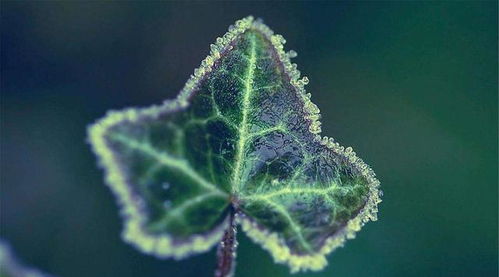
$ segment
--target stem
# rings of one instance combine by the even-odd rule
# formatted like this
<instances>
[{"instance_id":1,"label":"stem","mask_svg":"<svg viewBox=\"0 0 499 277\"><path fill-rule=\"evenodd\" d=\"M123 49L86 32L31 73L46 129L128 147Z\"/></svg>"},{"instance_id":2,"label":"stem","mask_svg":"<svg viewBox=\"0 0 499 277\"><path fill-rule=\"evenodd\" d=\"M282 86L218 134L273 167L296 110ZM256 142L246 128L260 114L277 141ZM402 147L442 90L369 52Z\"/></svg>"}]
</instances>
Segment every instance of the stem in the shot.
<instances>
[{"instance_id":1,"label":"stem","mask_svg":"<svg viewBox=\"0 0 499 277\"><path fill-rule=\"evenodd\" d=\"M238 243L236 236L237 232L237 228L235 220L236 215L234 209L231 209L229 216L229 224L226 230L217 250L217 268L215 272L215 277L228 277L233 276L235 269L235 265L236 251Z\"/></svg>"}]
</instances>

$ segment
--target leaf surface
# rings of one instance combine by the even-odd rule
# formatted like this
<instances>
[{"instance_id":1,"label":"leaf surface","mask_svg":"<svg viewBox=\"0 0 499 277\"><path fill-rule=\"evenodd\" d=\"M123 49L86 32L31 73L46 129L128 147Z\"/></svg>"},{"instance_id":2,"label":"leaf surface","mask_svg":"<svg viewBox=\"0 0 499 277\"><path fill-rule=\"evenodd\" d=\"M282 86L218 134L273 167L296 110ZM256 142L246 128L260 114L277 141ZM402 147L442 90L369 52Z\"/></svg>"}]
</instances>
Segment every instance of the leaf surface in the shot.
<instances>
[{"instance_id":1,"label":"leaf surface","mask_svg":"<svg viewBox=\"0 0 499 277\"><path fill-rule=\"evenodd\" d=\"M238 210L239 221L248 236L268 250L277 262L287 263L293 272L306 269L319 270L327 264L325 255L354 235L366 221L376 219L379 183L371 169L361 161L349 147L345 149L329 138L320 136L319 111L303 88L309 81L306 77L301 79L295 65L290 63L290 55L283 52L284 39L260 22L249 17L239 21L211 47L211 55L204 60L176 99L150 108L112 112L89 129L90 140L106 172L107 181L120 201L125 222L124 238L146 252L162 257L183 257L193 253L206 251L221 239L229 211Z\"/></svg>"}]
</instances>

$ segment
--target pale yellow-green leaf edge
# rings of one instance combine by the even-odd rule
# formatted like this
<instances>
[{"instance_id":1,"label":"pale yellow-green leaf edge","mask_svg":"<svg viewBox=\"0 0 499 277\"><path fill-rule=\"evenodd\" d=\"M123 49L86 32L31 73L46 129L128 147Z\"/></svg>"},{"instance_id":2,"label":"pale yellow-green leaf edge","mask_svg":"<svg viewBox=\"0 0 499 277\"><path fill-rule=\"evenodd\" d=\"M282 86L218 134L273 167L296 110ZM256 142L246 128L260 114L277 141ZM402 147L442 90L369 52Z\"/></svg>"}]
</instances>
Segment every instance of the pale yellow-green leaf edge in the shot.
<instances>
[{"instance_id":1,"label":"pale yellow-green leaf edge","mask_svg":"<svg viewBox=\"0 0 499 277\"><path fill-rule=\"evenodd\" d=\"M191 254L205 252L221 240L224 230L227 225L227 219L215 229L207 234L194 236L185 242L172 244L173 240L168 234L154 235L147 232L144 228L145 214L141 211L142 201L136 198L130 188L126 183L126 177L121 173L117 159L105 142L105 134L109 128L125 121L136 122L143 118L154 118L161 114L172 112L185 108L189 105L187 100L194 91L204 75L212 70L213 63L221 57L221 52L229 50L229 44L239 35L252 26L253 18L248 17L236 22L223 37L217 38L216 43L211 45L210 55L202 61L201 66L195 70L176 99L166 101L162 104L140 109L136 108L129 108L122 111L111 111L105 117L89 127L88 132L89 141L101 164L105 171L106 182L117 198L120 206L120 212L124 220L124 227L122 233L122 238L133 245L142 252L162 258L172 257L178 259L183 258Z\"/></svg>"},{"instance_id":2,"label":"pale yellow-green leaf edge","mask_svg":"<svg viewBox=\"0 0 499 277\"><path fill-rule=\"evenodd\" d=\"M310 100L311 95L305 92L304 87L308 82L307 76L300 79L300 74L296 65L290 62L290 57L297 55L293 50L286 54L283 49L284 39L281 35L274 35L273 31L260 21L250 16L236 22L223 37L217 38L216 43L210 46L211 50L210 55L202 61L201 66L195 71L175 100L167 100L161 105L142 109L130 108L123 111L113 111L108 113L106 117L89 127L89 139L92 146L106 172L106 181L118 199L121 207L121 213L125 221L122 236L124 240L134 245L143 252L164 258L168 257L181 258L185 257L192 253L199 253L207 251L214 245L221 240L227 221L208 234L195 236L185 243L172 245L172 238L168 235L150 235L143 228L144 215L141 211L141 200L135 199L117 165L116 159L104 140L104 134L112 126L124 121L135 122L143 117L154 118L161 114L183 109L189 105L187 100L192 94L205 74L210 72L215 62L220 58L222 53L231 49L231 42L239 35L250 29L256 29L266 36L273 44L286 73L290 76L291 84L296 88L303 100L308 119L312 122L308 131L316 135L316 139L336 153L345 157L366 177L369 183L369 198L366 205L356 217L350 220L344 228L334 236L329 238L321 249L315 255L293 255L277 233L268 232L245 216L239 216L238 220L243 229L249 237L270 252L276 262L289 264L292 273L302 270L320 270L327 265L326 255L343 244L347 238L353 238L358 230L369 220L375 221L377 217L377 204L382 201L379 197L379 182L372 171L361 159L357 157L350 147L346 149L330 138L320 136L321 128L319 109Z\"/></svg>"},{"instance_id":3,"label":"pale yellow-green leaf edge","mask_svg":"<svg viewBox=\"0 0 499 277\"><path fill-rule=\"evenodd\" d=\"M327 239L325 243L319 251L312 255L294 255L277 233L269 232L244 215L239 217L239 221L246 234L254 241L258 243L265 249L269 251L273 257L275 262L288 264L293 274L299 271L310 270L317 271L323 269L327 264L326 255L344 244L345 240L354 238L356 233L367 221L377 221L377 206L381 201L379 187L380 182L376 179L373 171L361 159L356 156L351 147L345 148L331 138L320 136L321 131L320 112L317 106L310 101L311 95L305 91L304 86L309 82L307 77L300 78L300 73L297 69L297 65L291 63L290 57L295 56L296 52L292 51L285 53L283 47L285 41L283 37L279 35L274 35L272 30L262 23L258 21L252 23L252 28L260 30L271 41L277 52L279 58L284 66L284 70L290 77L291 84L296 88L303 100L308 119L312 122L309 128L310 132L316 135L315 139L339 155L344 157L368 180L369 192L369 197L364 208L359 213L356 217L348 221L345 227L333 236Z\"/></svg>"}]
</instances>

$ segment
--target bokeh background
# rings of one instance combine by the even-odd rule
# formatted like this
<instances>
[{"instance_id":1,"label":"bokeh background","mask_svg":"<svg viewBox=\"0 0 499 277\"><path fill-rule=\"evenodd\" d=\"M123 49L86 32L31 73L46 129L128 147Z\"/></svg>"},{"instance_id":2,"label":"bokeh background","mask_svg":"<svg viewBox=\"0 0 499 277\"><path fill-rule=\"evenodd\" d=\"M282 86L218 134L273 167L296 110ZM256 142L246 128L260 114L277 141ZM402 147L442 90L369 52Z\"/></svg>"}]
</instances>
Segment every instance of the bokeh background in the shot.
<instances>
[{"instance_id":1,"label":"bokeh background","mask_svg":"<svg viewBox=\"0 0 499 277\"><path fill-rule=\"evenodd\" d=\"M161 260L142 254L120 240L121 224L116 205L86 141L86 126L104 115L106 110L134 106L147 106L174 97L209 50L209 45L236 20L250 14L263 18L268 25L287 39L286 48L297 50L299 68L311 81L307 88L322 111L323 133L354 149L374 169L382 183L384 194L377 222L366 225L357 238L329 256L330 265L323 272L300 274L294 276L497 276L498 117L497 2L314 2L310 3L142 2L20 2L1 1L1 172L0 179L1 237L7 239L24 262L61 277L212 276L215 262L214 251L181 261ZM288 267L274 264L268 253L239 233L240 244L236 276L289 276Z\"/></svg>"}]
</instances>

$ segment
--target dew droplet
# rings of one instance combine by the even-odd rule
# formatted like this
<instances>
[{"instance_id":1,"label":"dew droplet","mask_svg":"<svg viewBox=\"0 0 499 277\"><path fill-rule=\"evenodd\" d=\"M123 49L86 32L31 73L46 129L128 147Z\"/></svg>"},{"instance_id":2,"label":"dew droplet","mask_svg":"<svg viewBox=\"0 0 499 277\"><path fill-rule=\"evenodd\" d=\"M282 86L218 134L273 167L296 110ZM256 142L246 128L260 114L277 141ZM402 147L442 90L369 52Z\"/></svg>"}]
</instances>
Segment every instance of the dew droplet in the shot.
<instances>
[{"instance_id":1,"label":"dew droplet","mask_svg":"<svg viewBox=\"0 0 499 277\"><path fill-rule=\"evenodd\" d=\"M161 187L163 188L161 189L168 190L170 187L170 183L166 182L163 182Z\"/></svg>"},{"instance_id":2,"label":"dew droplet","mask_svg":"<svg viewBox=\"0 0 499 277\"><path fill-rule=\"evenodd\" d=\"M293 50L290 50L287 54L289 58L293 58L297 57L297 52Z\"/></svg>"}]
</instances>

